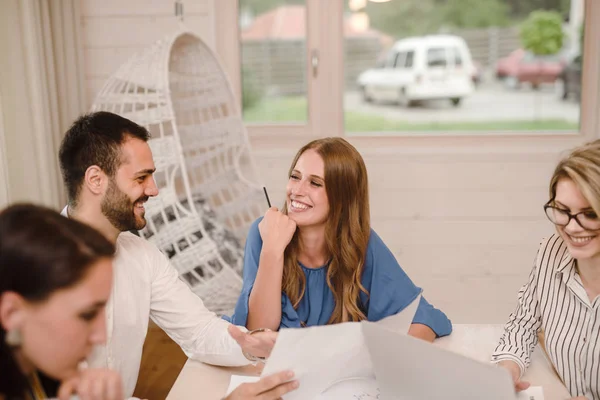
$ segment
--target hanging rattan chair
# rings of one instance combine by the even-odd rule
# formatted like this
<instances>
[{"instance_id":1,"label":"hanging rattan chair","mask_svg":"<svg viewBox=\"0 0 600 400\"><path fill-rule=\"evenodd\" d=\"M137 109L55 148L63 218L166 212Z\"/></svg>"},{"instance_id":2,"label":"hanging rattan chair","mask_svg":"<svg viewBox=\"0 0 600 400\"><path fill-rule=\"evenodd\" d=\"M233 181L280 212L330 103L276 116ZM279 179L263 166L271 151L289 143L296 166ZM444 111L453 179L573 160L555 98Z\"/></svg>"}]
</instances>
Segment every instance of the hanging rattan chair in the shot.
<instances>
[{"instance_id":1,"label":"hanging rattan chair","mask_svg":"<svg viewBox=\"0 0 600 400\"><path fill-rule=\"evenodd\" d=\"M158 41L145 51L134 55L109 78L95 100L92 109L114 112L132 120L148 129L152 137L149 142L156 166L155 179L160 191L158 196L149 200L146 207L147 226L139 234L155 243L170 259L182 278L204 301L208 308L218 313L230 313L240 292L243 250L240 244L244 239L251 222L264 212L266 205L257 177L246 132L237 103L223 69L211 49L198 37L191 33L183 31Z\"/></svg>"}]
</instances>

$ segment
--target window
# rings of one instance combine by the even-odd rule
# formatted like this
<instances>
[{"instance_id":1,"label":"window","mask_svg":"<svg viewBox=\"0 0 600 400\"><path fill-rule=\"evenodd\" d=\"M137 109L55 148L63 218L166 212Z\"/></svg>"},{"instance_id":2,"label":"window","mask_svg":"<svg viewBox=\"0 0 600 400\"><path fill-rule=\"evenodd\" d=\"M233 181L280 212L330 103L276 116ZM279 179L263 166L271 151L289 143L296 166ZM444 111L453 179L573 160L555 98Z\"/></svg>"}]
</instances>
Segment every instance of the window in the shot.
<instances>
[{"instance_id":1,"label":"window","mask_svg":"<svg viewBox=\"0 0 600 400\"><path fill-rule=\"evenodd\" d=\"M568 61L582 50L584 9L582 0L548 1L544 6L554 24L555 34L562 37L562 44L553 42L553 36L536 49L522 38L542 34L547 27L545 23L537 24L534 19L539 7L534 1L520 6L509 0L490 0L467 3L458 1L393 0L386 2L364 2L364 7L356 12L366 14L370 24L364 29L365 43L368 37L374 54L411 46L416 50L404 58L404 68L396 68L393 73L378 74L368 69L358 72L356 57L347 54L343 64L346 72L344 97L345 131L349 134L369 134L373 132L420 133L485 133L576 132L580 130L581 71L567 70ZM358 40L359 32L344 37L345 42ZM414 76L407 76L405 70L414 64ZM431 9L423 6L423 2L439 4ZM521 34L524 26L533 26L527 34Z\"/></svg>"},{"instance_id":2,"label":"window","mask_svg":"<svg viewBox=\"0 0 600 400\"><path fill-rule=\"evenodd\" d=\"M392 68L395 66L397 59L398 53L394 52L390 52L388 55L386 62L386 67L388 68Z\"/></svg>"},{"instance_id":3,"label":"window","mask_svg":"<svg viewBox=\"0 0 600 400\"><path fill-rule=\"evenodd\" d=\"M413 67L414 51L408 51L406 56L406 60L404 66L405 68L409 69Z\"/></svg>"},{"instance_id":4,"label":"window","mask_svg":"<svg viewBox=\"0 0 600 400\"><path fill-rule=\"evenodd\" d=\"M349 10L347 0L317 1L278 0L280 3L307 7L305 48L292 55L306 66L298 93L284 93L269 85L260 86L271 102L285 110L274 108L269 118L250 120L247 108L243 114L248 124L268 124L249 129L258 132L285 132L280 129L270 128L273 124L302 124L304 133L351 135L487 135L573 134L583 130L590 135L595 128L599 94L588 88L596 87L600 68L597 51L591 44L584 47L583 36L596 34L583 28L583 20L588 27L600 22L600 5L590 0L569 0L548 2L548 7L560 16L564 36L562 48L552 56L533 57L522 46L520 31L521 23L536 9L533 2L516 10L514 1L504 0L481 1L496 10L472 26L473 21L459 19L464 13L443 9L430 16L423 10L406 6L413 1L364 2L366 6L356 12L367 14L368 23L361 17L361 26L352 27L354 11ZM446 71L438 67L422 70L428 66L428 55L422 44L412 45L404 58L404 68L399 68L401 57L390 64L388 57L399 42L412 38L457 37L457 42L427 45L426 49L447 49L446 64L460 66L457 71ZM225 8L235 11L241 26L243 12L237 12L246 0L227 0L217 5L217 10ZM225 40L219 39L218 47L226 53L237 44L243 47L241 38L232 37ZM311 68L312 50L320 51L318 79ZM566 69L580 53L586 64L571 72ZM404 86L403 91L383 86L373 91L378 82ZM321 121L342 121L343 127L337 122L333 126L321 127ZM433 65L445 62L434 54L429 54ZM231 69L233 77L242 76L241 68ZM396 64L396 69L380 68L384 62L388 65ZM450 92L448 88L461 86L462 92ZM273 64L268 72L274 75L277 71ZM380 76L373 73L377 71L394 75ZM331 15L339 15L339 22L333 20ZM444 2L456 6L462 2ZM397 17L411 13L411 18ZM376 83L364 82L367 77ZM580 84L585 77L588 85ZM591 13L584 19L584 12Z\"/></svg>"},{"instance_id":5,"label":"window","mask_svg":"<svg viewBox=\"0 0 600 400\"><path fill-rule=\"evenodd\" d=\"M429 67L447 67L447 56L445 48L434 48L427 50L427 63Z\"/></svg>"},{"instance_id":6,"label":"window","mask_svg":"<svg viewBox=\"0 0 600 400\"><path fill-rule=\"evenodd\" d=\"M307 110L306 43L307 30L306 25L306 7L304 1L282 0L263 2L248 0L239 0L239 19L241 54L242 107L244 121L248 123L306 123L308 119Z\"/></svg>"},{"instance_id":7,"label":"window","mask_svg":"<svg viewBox=\"0 0 600 400\"><path fill-rule=\"evenodd\" d=\"M463 65L462 57L460 51L457 47L453 47L452 49L454 60L454 65L455 67L459 67Z\"/></svg>"},{"instance_id":8,"label":"window","mask_svg":"<svg viewBox=\"0 0 600 400\"><path fill-rule=\"evenodd\" d=\"M395 68L405 68L405 64L406 52L399 52L396 58L396 61L394 65Z\"/></svg>"}]
</instances>

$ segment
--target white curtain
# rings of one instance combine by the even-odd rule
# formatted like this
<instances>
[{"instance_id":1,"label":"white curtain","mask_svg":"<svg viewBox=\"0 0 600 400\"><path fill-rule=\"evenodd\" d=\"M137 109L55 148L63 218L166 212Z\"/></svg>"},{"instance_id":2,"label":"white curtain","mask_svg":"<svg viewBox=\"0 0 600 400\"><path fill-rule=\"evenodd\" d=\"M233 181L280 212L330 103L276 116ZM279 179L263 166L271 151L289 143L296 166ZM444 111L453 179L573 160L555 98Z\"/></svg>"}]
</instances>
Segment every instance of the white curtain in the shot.
<instances>
[{"instance_id":1,"label":"white curtain","mask_svg":"<svg viewBox=\"0 0 600 400\"><path fill-rule=\"evenodd\" d=\"M9 203L8 184L8 176L6 164L5 148L4 139L4 123L2 109L2 94L0 91L0 209L5 207Z\"/></svg>"},{"instance_id":2,"label":"white curtain","mask_svg":"<svg viewBox=\"0 0 600 400\"><path fill-rule=\"evenodd\" d=\"M0 16L0 92L3 96L0 120L3 124L3 141L0 135L0 165L6 167L5 182L0 177L0 184L4 184L6 202L29 201L57 208L61 207L65 201L57 158L58 148L63 134L75 118L84 111L83 74L81 57L79 0L48 1L44 0L2 0Z\"/></svg>"}]
</instances>

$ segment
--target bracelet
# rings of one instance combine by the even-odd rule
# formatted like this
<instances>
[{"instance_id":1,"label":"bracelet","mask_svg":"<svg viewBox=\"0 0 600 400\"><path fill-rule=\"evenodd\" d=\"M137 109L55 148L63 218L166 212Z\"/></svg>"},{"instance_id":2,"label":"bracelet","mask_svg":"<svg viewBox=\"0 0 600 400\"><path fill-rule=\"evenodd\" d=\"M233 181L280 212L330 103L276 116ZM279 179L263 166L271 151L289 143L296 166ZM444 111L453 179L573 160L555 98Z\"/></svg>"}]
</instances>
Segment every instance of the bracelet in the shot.
<instances>
[{"instance_id":1,"label":"bracelet","mask_svg":"<svg viewBox=\"0 0 600 400\"><path fill-rule=\"evenodd\" d=\"M254 362L260 362L265 363L266 361L266 357L260 357L252 355L242 350L242 353L249 361ZM271 329L265 328L259 328L257 329L246 332L250 335L257 333L264 332L271 332Z\"/></svg>"}]
</instances>

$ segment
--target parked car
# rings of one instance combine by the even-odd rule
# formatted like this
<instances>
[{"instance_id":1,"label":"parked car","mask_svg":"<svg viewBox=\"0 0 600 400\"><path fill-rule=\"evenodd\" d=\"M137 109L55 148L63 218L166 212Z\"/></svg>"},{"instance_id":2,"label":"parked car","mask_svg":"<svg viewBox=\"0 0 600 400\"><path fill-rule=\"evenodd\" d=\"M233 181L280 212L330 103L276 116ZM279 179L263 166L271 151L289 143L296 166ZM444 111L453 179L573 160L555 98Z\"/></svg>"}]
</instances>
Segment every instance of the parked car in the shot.
<instances>
[{"instance_id":1,"label":"parked car","mask_svg":"<svg viewBox=\"0 0 600 400\"><path fill-rule=\"evenodd\" d=\"M564 100L568 99L569 95L573 95L579 101L581 97L582 66L582 55L577 55L566 65L560 74L556 82L556 90L560 98Z\"/></svg>"},{"instance_id":2,"label":"parked car","mask_svg":"<svg viewBox=\"0 0 600 400\"><path fill-rule=\"evenodd\" d=\"M449 35L433 35L429 36L406 38L395 43L385 58L385 62L360 74L357 80L357 84L365 101L395 101L404 106L412 106L416 101L440 99L448 99L455 105L459 105L461 100L473 92L473 76L475 69L472 60L470 51L463 39L457 36Z\"/></svg>"},{"instance_id":3,"label":"parked car","mask_svg":"<svg viewBox=\"0 0 600 400\"><path fill-rule=\"evenodd\" d=\"M496 77L499 79L503 79L509 76L516 76L518 71L518 66L523 57L526 52L522 49L516 49L507 56L499 59L496 64Z\"/></svg>"},{"instance_id":4,"label":"parked car","mask_svg":"<svg viewBox=\"0 0 600 400\"><path fill-rule=\"evenodd\" d=\"M511 87L517 87L524 83L530 83L534 89L543 83L554 83L564 68L564 62L559 55L537 56L530 52L522 49L517 49L512 52L506 57L499 60L496 65L496 76L506 81Z\"/></svg>"}]
</instances>

